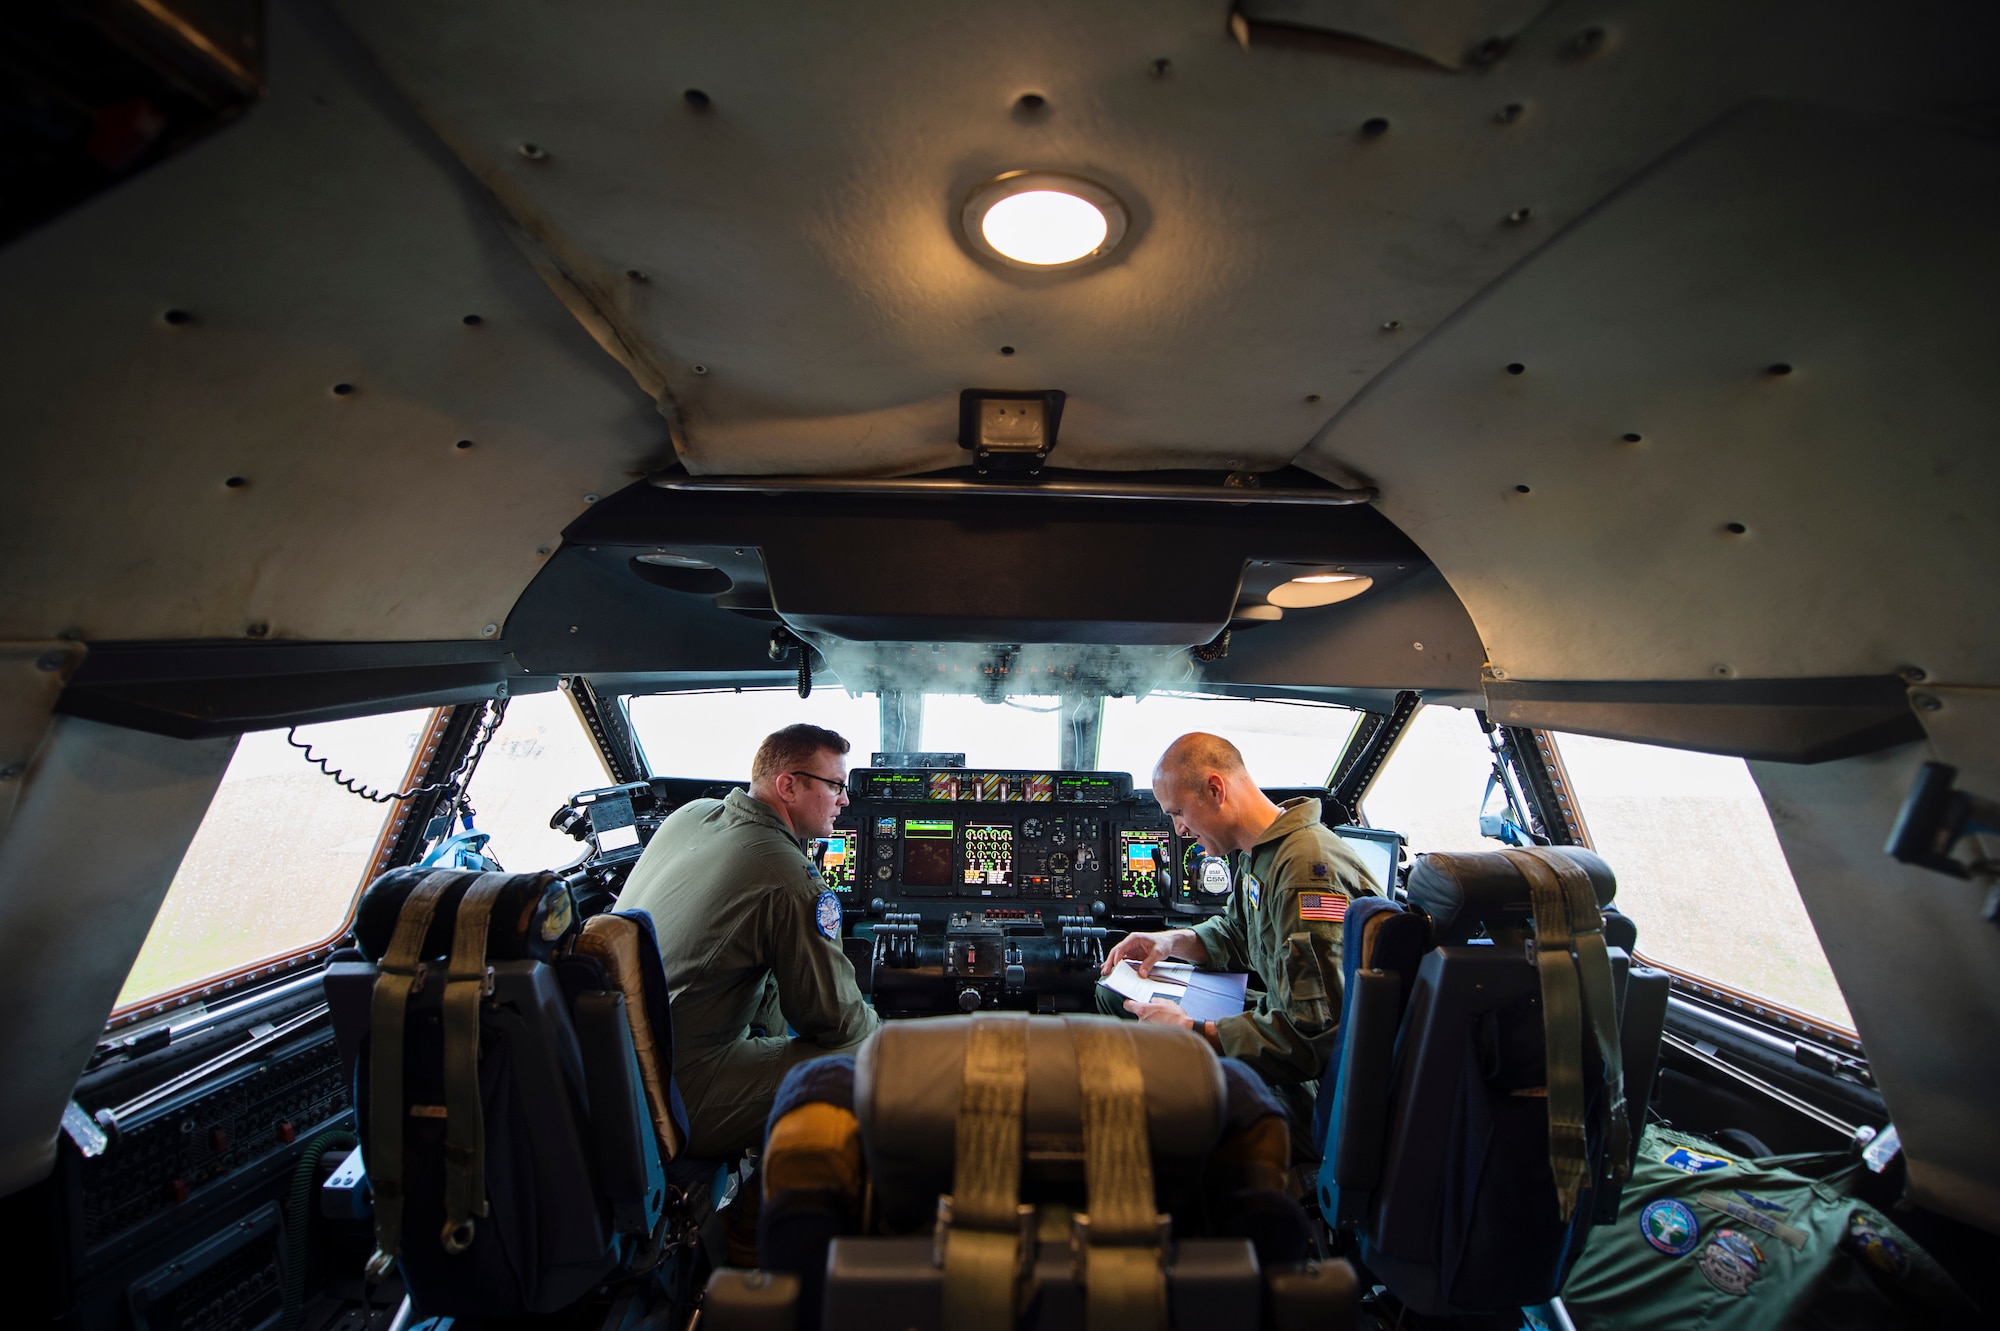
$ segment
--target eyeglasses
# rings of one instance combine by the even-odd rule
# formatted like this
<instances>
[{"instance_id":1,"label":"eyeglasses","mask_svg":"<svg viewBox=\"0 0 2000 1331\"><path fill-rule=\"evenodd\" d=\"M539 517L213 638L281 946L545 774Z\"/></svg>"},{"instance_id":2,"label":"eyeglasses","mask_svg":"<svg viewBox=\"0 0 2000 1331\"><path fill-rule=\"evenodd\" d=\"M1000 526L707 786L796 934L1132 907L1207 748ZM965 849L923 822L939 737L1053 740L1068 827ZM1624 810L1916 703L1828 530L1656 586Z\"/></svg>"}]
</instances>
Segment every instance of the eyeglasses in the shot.
<instances>
[{"instance_id":1,"label":"eyeglasses","mask_svg":"<svg viewBox=\"0 0 2000 1331\"><path fill-rule=\"evenodd\" d=\"M793 771L788 774L798 777L803 777L824 783L833 789L836 795L845 795L848 788L846 781L832 779L805 771Z\"/></svg>"}]
</instances>

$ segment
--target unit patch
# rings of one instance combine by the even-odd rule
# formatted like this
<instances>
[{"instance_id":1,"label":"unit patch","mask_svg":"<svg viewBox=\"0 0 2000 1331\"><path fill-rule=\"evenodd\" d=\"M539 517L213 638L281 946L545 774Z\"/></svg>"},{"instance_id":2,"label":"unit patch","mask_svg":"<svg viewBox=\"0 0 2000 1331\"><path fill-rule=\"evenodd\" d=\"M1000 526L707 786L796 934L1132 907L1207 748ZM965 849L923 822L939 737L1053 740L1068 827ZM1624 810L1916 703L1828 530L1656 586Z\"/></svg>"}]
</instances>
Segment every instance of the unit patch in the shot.
<instances>
[{"instance_id":1,"label":"unit patch","mask_svg":"<svg viewBox=\"0 0 2000 1331\"><path fill-rule=\"evenodd\" d=\"M843 915L839 897L831 890L820 892L815 905L815 921L820 932L830 940L838 941Z\"/></svg>"},{"instance_id":2,"label":"unit patch","mask_svg":"<svg viewBox=\"0 0 2000 1331\"><path fill-rule=\"evenodd\" d=\"M1717 1291L1736 1296L1747 1295L1760 1273L1765 1258L1761 1250L1752 1242L1733 1229L1718 1229L1697 1260L1702 1274Z\"/></svg>"},{"instance_id":3,"label":"unit patch","mask_svg":"<svg viewBox=\"0 0 2000 1331\"><path fill-rule=\"evenodd\" d=\"M1246 872L1243 876L1242 882L1249 905L1254 909L1259 909L1261 905L1261 882L1254 874Z\"/></svg>"},{"instance_id":4,"label":"unit patch","mask_svg":"<svg viewBox=\"0 0 2000 1331\"><path fill-rule=\"evenodd\" d=\"M1696 1247L1699 1240L1699 1224L1693 1212L1681 1202L1671 1199L1653 1201L1643 1209L1640 1219L1640 1227L1645 1241L1659 1251L1673 1257L1686 1255Z\"/></svg>"},{"instance_id":5,"label":"unit patch","mask_svg":"<svg viewBox=\"0 0 2000 1331\"><path fill-rule=\"evenodd\" d=\"M1348 906L1348 897L1335 893L1302 893L1299 898L1299 911L1301 919L1328 922L1339 922L1343 920Z\"/></svg>"},{"instance_id":6,"label":"unit patch","mask_svg":"<svg viewBox=\"0 0 2000 1331\"><path fill-rule=\"evenodd\" d=\"M1898 1242L1883 1231L1879 1222L1862 1212L1857 1211L1850 1218L1846 1243L1858 1256L1883 1273L1900 1279L1907 1274L1910 1260Z\"/></svg>"},{"instance_id":7,"label":"unit patch","mask_svg":"<svg viewBox=\"0 0 2000 1331\"><path fill-rule=\"evenodd\" d=\"M1683 1146L1677 1146L1661 1161L1667 1166L1692 1176L1730 1167L1734 1162L1727 1158L1714 1155Z\"/></svg>"}]
</instances>

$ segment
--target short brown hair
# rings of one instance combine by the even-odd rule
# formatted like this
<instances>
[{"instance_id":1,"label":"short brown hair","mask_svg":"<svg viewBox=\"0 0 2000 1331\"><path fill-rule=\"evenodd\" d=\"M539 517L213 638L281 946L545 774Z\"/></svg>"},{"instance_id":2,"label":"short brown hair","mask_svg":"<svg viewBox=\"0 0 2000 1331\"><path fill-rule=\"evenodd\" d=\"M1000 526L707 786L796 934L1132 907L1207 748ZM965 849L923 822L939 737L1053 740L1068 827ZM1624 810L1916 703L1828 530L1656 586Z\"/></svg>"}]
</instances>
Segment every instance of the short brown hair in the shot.
<instances>
[{"instance_id":1,"label":"short brown hair","mask_svg":"<svg viewBox=\"0 0 2000 1331\"><path fill-rule=\"evenodd\" d=\"M824 749L843 756L850 751L851 745L843 736L831 730L806 723L797 723L770 734L760 744L753 759L751 775L753 781L761 781L801 768Z\"/></svg>"}]
</instances>

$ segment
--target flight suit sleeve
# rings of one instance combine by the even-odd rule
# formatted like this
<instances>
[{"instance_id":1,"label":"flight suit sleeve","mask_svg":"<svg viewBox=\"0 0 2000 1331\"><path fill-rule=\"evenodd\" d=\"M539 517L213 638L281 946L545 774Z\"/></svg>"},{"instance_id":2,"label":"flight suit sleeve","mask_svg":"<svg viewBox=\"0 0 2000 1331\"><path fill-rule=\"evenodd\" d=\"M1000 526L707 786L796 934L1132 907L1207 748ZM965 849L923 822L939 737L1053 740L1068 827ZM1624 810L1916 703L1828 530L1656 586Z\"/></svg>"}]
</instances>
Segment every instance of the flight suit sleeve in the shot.
<instances>
[{"instance_id":1,"label":"flight suit sleeve","mask_svg":"<svg viewBox=\"0 0 2000 1331\"><path fill-rule=\"evenodd\" d=\"M1238 889L1232 893L1223 912L1194 925L1191 930L1203 945L1207 953L1206 968L1226 972L1244 972L1251 969L1248 946L1248 932L1240 883Z\"/></svg>"},{"instance_id":2,"label":"flight suit sleeve","mask_svg":"<svg viewBox=\"0 0 2000 1331\"><path fill-rule=\"evenodd\" d=\"M801 869L765 897L765 950L777 985L779 1006L786 1022L801 1039L834 1051L858 1044L880 1025L878 1016L860 994L853 967L837 942L828 939L818 928L815 913L819 890Z\"/></svg>"},{"instance_id":3,"label":"flight suit sleeve","mask_svg":"<svg viewBox=\"0 0 2000 1331\"><path fill-rule=\"evenodd\" d=\"M1324 1073L1336 1045L1341 1009L1341 952L1344 926L1339 922L1301 916L1300 894L1352 896L1355 884L1336 878L1311 836L1300 836L1283 846L1274 866L1273 881L1264 887L1261 909L1277 913L1280 944L1265 976L1268 993L1257 1009L1217 1021L1216 1030L1223 1054L1249 1062L1265 1080L1277 1084L1293 1084L1316 1080Z\"/></svg>"}]
</instances>

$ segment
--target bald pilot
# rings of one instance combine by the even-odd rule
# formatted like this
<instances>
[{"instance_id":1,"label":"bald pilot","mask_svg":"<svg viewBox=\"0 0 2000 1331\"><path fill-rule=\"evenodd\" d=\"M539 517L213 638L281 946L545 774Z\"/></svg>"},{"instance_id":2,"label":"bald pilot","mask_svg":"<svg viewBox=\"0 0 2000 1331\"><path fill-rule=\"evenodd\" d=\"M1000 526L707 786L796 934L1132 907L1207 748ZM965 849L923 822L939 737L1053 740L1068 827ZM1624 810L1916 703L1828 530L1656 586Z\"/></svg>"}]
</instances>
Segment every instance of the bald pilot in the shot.
<instances>
[{"instance_id":1,"label":"bald pilot","mask_svg":"<svg viewBox=\"0 0 2000 1331\"><path fill-rule=\"evenodd\" d=\"M620 909L643 909L653 917L670 990L675 1076L690 1118L689 1148L696 1156L724 1158L758 1146L779 1084L793 1065L826 1055L853 1052L880 1023L860 994L852 965L838 942L840 907L802 845L803 839L829 836L838 811L846 807L846 740L833 731L799 723L767 736L753 757L750 790L734 789L724 798L694 800L675 811L657 830L619 897Z\"/></svg>"},{"instance_id":2,"label":"bald pilot","mask_svg":"<svg viewBox=\"0 0 2000 1331\"><path fill-rule=\"evenodd\" d=\"M1285 1102L1295 1125L1310 1123L1313 1089L1335 1053L1341 1009L1342 923L1350 898L1381 893L1360 859L1321 820L1321 802L1310 797L1274 804L1252 779L1236 746L1219 736L1196 732L1182 736L1166 749L1153 774L1153 794L1181 835L1230 860L1235 885L1224 912L1190 928L1129 935L1109 951L1103 973L1128 960L1144 976L1159 962L1173 957L1226 972L1254 971L1266 987L1241 1014L1197 1024L1172 1002L1122 1000L1108 988L1098 988L1098 1009L1115 1015L1120 1008L1141 1020L1194 1028L1221 1054L1248 1062Z\"/></svg>"}]
</instances>

